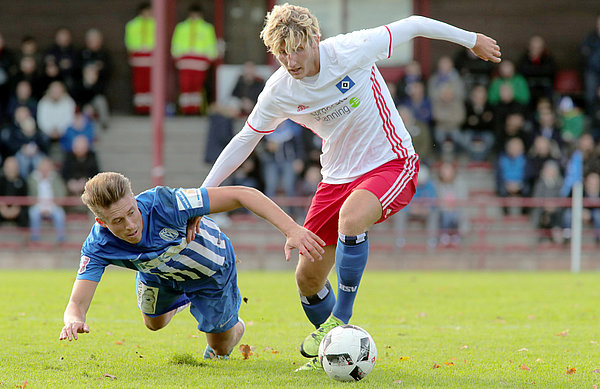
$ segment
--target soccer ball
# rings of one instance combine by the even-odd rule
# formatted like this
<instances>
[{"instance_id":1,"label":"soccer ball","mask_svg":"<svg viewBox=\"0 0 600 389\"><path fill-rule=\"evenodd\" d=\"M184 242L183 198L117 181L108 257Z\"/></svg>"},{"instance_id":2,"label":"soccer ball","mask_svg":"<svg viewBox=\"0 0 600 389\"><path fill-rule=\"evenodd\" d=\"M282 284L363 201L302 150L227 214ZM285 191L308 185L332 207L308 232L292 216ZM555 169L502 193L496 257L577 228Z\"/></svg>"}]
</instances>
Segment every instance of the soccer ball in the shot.
<instances>
[{"instance_id":1,"label":"soccer ball","mask_svg":"<svg viewBox=\"0 0 600 389\"><path fill-rule=\"evenodd\" d=\"M351 325L343 325L334 328L325 336L320 344L318 355L319 361L329 377L335 380L342 381L359 381L368 375L375 365L377 353L376 345L374 341L367 331L357 326Z\"/></svg>"}]
</instances>

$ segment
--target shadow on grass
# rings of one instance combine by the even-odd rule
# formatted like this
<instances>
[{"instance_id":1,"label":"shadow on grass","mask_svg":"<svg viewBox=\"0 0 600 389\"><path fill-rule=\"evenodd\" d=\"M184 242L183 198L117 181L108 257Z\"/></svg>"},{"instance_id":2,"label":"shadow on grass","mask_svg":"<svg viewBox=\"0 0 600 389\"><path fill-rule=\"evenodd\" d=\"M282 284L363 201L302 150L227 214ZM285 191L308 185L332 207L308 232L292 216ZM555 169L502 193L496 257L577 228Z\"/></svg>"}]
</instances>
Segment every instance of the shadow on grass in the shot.
<instances>
[{"instance_id":1,"label":"shadow on grass","mask_svg":"<svg viewBox=\"0 0 600 389\"><path fill-rule=\"evenodd\" d=\"M182 353L180 354L175 354L170 357L169 363L176 365L184 365L200 367L207 365L196 358L192 353Z\"/></svg>"}]
</instances>

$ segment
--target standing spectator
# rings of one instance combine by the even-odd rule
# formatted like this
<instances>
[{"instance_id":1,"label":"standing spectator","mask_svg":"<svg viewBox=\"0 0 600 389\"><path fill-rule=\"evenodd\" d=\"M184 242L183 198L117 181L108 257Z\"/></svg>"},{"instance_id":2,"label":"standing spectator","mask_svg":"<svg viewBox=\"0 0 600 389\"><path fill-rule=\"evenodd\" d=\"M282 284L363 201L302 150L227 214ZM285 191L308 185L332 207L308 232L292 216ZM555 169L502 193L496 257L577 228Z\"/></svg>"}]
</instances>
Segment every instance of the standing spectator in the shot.
<instances>
[{"instance_id":1,"label":"standing spectator","mask_svg":"<svg viewBox=\"0 0 600 389\"><path fill-rule=\"evenodd\" d=\"M485 86L476 84L470 92L468 101L466 103L466 119L463 125L464 140L470 159L476 161L486 161L495 141L494 132L494 111L491 105L487 101L487 90Z\"/></svg>"},{"instance_id":2,"label":"standing spectator","mask_svg":"<svg viewBox=\"0 0 600 389\"><path fill-rule=\"evenodd\" d=\"M441 246L459 246L461 241L461 237L465 235L468 229L468 221L464 206L460 201L465 201L468 197L468 188L466 183L458 176L456 167L453 163L445 162L440 165L436 189L439 207L439 220L440 236L439 241Z\"/></svg>"},{"instance_id":3,"label":"standing spectator","mask_svg":"<svg viewBox=\"0 0 600 389\"><path fill-rule=\"evenodd\" d=\"M562 222L561 218L562 214L562 209L550 203L533 209L532 214L532 222L536 229L541 229L539 240L549 239L556 243L562 242L561 226ZM559 197L562 180L558 163L552 160L548 160L544 164L535 183L533 190L532 197L537 199L546 198L554 199Z\"/></svg>"},{"instance_id":4,"label":"standing spectator","mask_svg":"<svg viewBox=\"0 0 600 389\"><path fill-rule=\"evenodd\" d=\"M415 82L424 82L422 74L421 64L417 61L413 60L407 64L404 68L404 73L399 79L396 86L396 96L392 96L401 102L405 100L409 95L410 89Z\"/></svg>"},{"instance_id":5,"label":"standing spectator","mask_svg":"<svg viewBox=\"0 0 600 389\"><path fill-rule=\"evenodd\" d=\"M66 187L60 175L55 171L53 162L49 158L45 158L40 161L37 169L30 174L28 181L29 196L36 198L36 203L29 208L29 215L32 241L39 241L41 237L41 225L43 219L48 218L52 220L59 244L65 240L65 212L62 206L56 204L55 199L64 197L66 194Z\"/></svg>"},{"instance_id":6,"label":"standing spectator","mask_svg":"<svg viewBox=\"0 0 600 389\"><path fill-rule=\"evenodd\" d=\"M591 172L585 175L583 192L584 198L593 199L597 201L600 200L600 173L596 172ZM587 207L583 209L582 218L583 223L591 223L593 227L596 245L600 245L600 208L596 207ZM571 239L572 208L565 208L563 219L563 237L567 239Z\"/></svg>"},{"instance_id":7,"label":"standing spectator","mask_svg":"<svg viewBox=\"0 0 600 389\"><path fill-rule=\"evenodd\" d=\"M204 20L204 14L200 4L193 4L189 7L187 19L177 24L173 34L171 50L179 75L179 106L182 113L186 115L199 113L203 104L203 95L205 79L212 62L217 56L217 42L214 27Z\"/></svg>"},{"instance_id":8,"label":"standing spectator","mask_svg":"<svg viewBox=\"0 0 600 389\"><path fill-rule=\"evenodd\" d=\"M508 84L512 86L515 101L524 106L528 106L530 99L530 92L527 82L523 76L515 72L515 67L512 61L508 60L503 60L500 64L498 70L498 76L492 80L488 93L488 100L492 105L496 105L500 102L501 98L500 90L502 86Z\"/></svg>"},{"instance_id":9,"label":"standing spectator","mask_svg":"<svg viewBox=\"0 0 600 389\"><path fill-rule=\"evenodd\" d=\"M481 61L471 50L465 49L460 49L454 57L454 62L455 66L465 83L467 90L471 90L476 85L482 85L487 88L490 83L490 77L495 66L491 61Z\"/></svg>"},{"instance_id":10,"label":"standing spectator","mask_svg":"<svg viewBox=\"0 0 600 389\"><path fill-rule=\"evenodd\" d=\"M581 50L585 63L584 81L585 85L585 99L588 111L590 110L597 92L598 87L600 87L600 12L596 18L596 28L586 36L582 43Z\"/></svg>"},{"instance_id":11,"label":"standing spectator","mask_svg":"<svg viewBox=\"0 0 600 389\"><path fill-rule=\"evenodd\" d=\"M138 114L149 114L152 103L151 82L152 53L155 47L155 23L152 13L150 2L142 2L137 9L137 16L128 22L125 29L125 43L129 56L129 64L131 68L132 74L133 100L134 112Z\"/></svg>"},{"instance_id":12,"label":"standing spectator","mask_svg":"<svg viewBox=\"0 0 600 389\"><path fill-rule=\"evenodd\" d=\"M88 117L95 118L103 129L109 128L109 107L108 102L104 93L104 89L99 80L99 72L96 64L92 63L88 63L83 67L82 74L82 78L73 91L73 96L76 103Z\"/></svg>"},{"instance_id":13,"label":"standing spectator","mask_svg":"<svg viewBox=\"0 0 600 389\"><path fill-rule=\"evenodd\" d=\"M87 65L93 65L97 71L97 82L100 94L105 94L107 85L111 74L112 66L111 58L108 52L104 47L104 40L102 32L96 28L87 29L85 36L85 46L80 53L80 65L84 72Z\"/></svg>"},{"instance_id":14,"label":"standing spectator","mask_svg":"<svg viewBox=\"0 0 600 389\"><path fill-rule=\"evenodd\" d=\"M43 132L54 142L58 142L65 132L68 126L73 123L75 110L75 103L67 92L63 83L59 81L55 81L50 84L47 92L38 104L38 125Z\"/></svg>"},{"instance_id":15,"label":"standing spectator","mask_svg":"<svg viewBox=\"0 0 600 389\"><path fill-rule=\"evenodd\" d=\"M428 248L432 249L436 247L438 239L439 227L439 209L436 203L437 196L436 191L436 187L428 166L423 163L420 167L415 195L411 203L397 213L394 217L394 228L396 237L395 242L396 247L401 248L405 246L406 242L406 229L410 221L413 220L424 223L427 233L427 244Z\"/></svg>"},{"instance_id":16,"label":"standing spectator","mask_svg":"<svg viewBox=\"0 0 600 389\"><path fill-rule=\"evenodd\" d=\"M99 171L98 163L95 152L90 149L90 145L87 136L80 135L74 138L72 151L67 153L63 165L62 176L67 186L68 194L72 196L79 196L83 193L86 181L90 178L96 175Z\"/></svg>"},{"instance_id":17,"label":"standing spectator","mask_svg":"<svg viewBox=\"0 0 600 389\"><path fill-rule=\"evenodd\" d=\"M28 196L27 182L19 174L19 165L16 157L8 157L4 162L0 176L0 196ZM0 223L13 222L20 227L28 227L28 207L23 205L16 205L0 203Z\"/></svg>"},{"instance_id":18,"label":"standing spectator","mask_svg":"<svg viewBox=\"0 0 600 389\"><path fill-rule=\"evenodd\" d=\"M4 120L3 116L9 99L11 95L11 79L14 75L16 71L15 59L12 51L5 46L4 37L0 32L0 124Z\"/></svg>"},{"instance_id":19,"label":"standing spectator","mask_svg":"<svg viewBox=\"0 0 600 389\"><path fill-rule=\"evenodd\" d=\"M79 75L80 68L77 51L72 42L72 35L71 30L66 27L60 27L56 30L54 42L47 51L45 57L45 61L54 61L59 68L60 74L66 87L70 91L74 87Z\"/></svg>"},{"instance_id":20,"label":"standing spectator","mask_svg":"<svg viewBox=\"0 0 600 389\"><path fill-rule=\"evenodd\" d=\"M530 38L527 51L523 53L518 62L517 68L519 73L524 76L527 82L531 96L531 102L535 105L538 99L544 97L549 99L553 99L553 83L556 72L556 64L554 58L547 48L544 40L540 35L535 35Z\"/></svg>"},{"instance_id":21,"label":"standing spectator","mask_svg":"<svg viewBox=\"0 0 600 389\"><path fill-rule=\"evenodd\" d=\"M232 92L232 96L233 96L240 100L241 114L245 116L249 115L257 101L259 94L263 91L265 81L257 75L255 65L252 61L248 61L244 64L242 73L239 77Z\"/></svg>"},{"instance_id":22,"label":"standing spectator","mask_svg":"<svg viewBox=\"0 0 600 389\"><path fill-rule=\"evenodd\" d=\"M61 147L64 152L68 153L73 151L75 138L82 136L86 137L89 146L91 146L95 140L95 130L93 121L82 112L78 110L75 113L73 123L67 127L65 132L60 139Z\"/></svg>"},{"instance_id":23,"label":"standing spectator","mask_svg":"<svg viewBox=\"0 0 600 389\"><path fill-rule=\"evenodd\" d=\"M7 119L11 122L13 122L15 118L15 112L18 108L22 106L27 107L33 117L36 118L37 114L37 101L32 95L32 88L31 83L27 80L22 80L17 83L16 88L14 93L9 100L6 112L7 112Z\"/></svg>"}]
</instances>

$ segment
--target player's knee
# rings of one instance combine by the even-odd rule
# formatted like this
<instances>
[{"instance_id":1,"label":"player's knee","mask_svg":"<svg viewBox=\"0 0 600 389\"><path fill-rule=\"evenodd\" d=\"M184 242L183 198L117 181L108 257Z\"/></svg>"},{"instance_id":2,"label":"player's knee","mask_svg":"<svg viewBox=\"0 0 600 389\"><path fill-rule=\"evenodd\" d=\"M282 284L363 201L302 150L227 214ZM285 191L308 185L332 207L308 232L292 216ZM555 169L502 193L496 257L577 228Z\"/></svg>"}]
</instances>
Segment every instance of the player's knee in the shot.
<instances>
[{"instance_id":1,"label":"player's knee","mask_svg":"<svg viewBox=\"0 0 600 389\"><path fill-rule=\"evenodd\" d=\"M310 296L315 294L322 289L325 283L325 279L315 274L310 273L305 271L296 270L296 279L297 285L301 294L305 296Z\"/></svg>"},{"instance_id":2,"label":"player's knee","mask_svg":"<svg viewBox=\"0 0 600 389\"><path fill-rule=\"evenodd\" d=\"M151 317L144 316L144 323L147 328L152 331L157 331L165 327L168 323L168 321L165 322L161 317L149 318Z\"/></svg>"}]
</instances>

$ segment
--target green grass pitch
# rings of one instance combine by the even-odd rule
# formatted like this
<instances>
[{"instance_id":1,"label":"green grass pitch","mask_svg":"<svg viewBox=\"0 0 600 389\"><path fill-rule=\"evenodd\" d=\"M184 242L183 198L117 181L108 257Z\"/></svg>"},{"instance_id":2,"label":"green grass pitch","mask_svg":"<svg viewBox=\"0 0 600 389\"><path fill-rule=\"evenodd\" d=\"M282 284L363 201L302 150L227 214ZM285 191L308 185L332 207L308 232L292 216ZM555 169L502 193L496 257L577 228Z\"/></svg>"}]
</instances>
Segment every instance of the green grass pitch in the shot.
<instances>
[{"instance_id":1,"label":"green grass pitch","mask_svg":"<svg viewBox=\"0 0 600 389\"><path fill-rule=\"evenodd\" d=\"M206 343L188 310L178 314L167 328L153 333L144 327L136 303L134 289L134 271L108 270L99 286L88 316L91 333L81 335L77 342L58 342L63 312L69 295L75 271L4 271L0 272L0 387L54 388L143 388L245 388L268 387L338 388L353 385L364 388L506 388L538 387L594 388L600 384L600 275L596 273L576 275L564 273L402 272L378 272L366 270L351 322L368 330L378 346L378 360L373 372L361 382L346 384L332 381L322 372L293 372L304 360L297 350L300 342L311 329L300 308L292 272L261 272L239 271L239 284L243 299L240 315L248 325L242 344L252 345L253 353L247 360L237 348L230 361L202 361L201 355Z\"/></svg>"}]
</instances>

